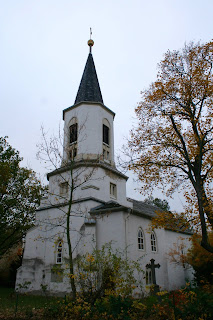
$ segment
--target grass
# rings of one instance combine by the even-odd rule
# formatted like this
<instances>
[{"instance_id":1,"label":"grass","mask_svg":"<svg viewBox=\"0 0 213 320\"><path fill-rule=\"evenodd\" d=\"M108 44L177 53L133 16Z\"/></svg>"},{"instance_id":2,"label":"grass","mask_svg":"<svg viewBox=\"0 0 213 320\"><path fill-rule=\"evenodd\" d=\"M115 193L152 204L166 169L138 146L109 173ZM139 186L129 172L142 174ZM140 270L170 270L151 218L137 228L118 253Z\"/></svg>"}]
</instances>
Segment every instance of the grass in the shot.
<instances>
[{"instance_id":1,"label":"grass","mask_svg":"<svg viewBox=\"0 0 213 320\"><path fill-rule=\"evenodd\" d=\"M5 319L18 319L33 318L32 310L34 311L43 309L51 304L56 303L60 298L53 297L39 296L35 296L24 294L18 294L11 288L0 287L0 319Z\"/></svg>"}]
</instances>

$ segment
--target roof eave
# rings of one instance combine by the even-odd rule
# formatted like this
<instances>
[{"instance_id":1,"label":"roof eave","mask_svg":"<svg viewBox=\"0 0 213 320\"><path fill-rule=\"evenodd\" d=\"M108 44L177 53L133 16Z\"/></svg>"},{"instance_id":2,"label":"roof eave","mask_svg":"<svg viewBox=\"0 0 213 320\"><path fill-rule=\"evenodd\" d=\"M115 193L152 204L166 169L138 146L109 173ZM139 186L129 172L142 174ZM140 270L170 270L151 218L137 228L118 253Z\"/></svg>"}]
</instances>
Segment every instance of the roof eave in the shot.
<instances>
[{"instance_id":1,"label":"roof eave","mask_svg":"<svg viewBox=\"0 0 213 320\"><path fill-rule=\"evenodd\" d=\"M63 121L65 118L65 113L70 110L75 108L80 105L84 104L93 105L99 105L109 112L113 115L113 119L115 117L115 113L110 109L104 105L104 104L100 102L86 101L82 101L80 102L75 104L63 110Z\"/></svg>"},{"instance_id":2,"label":"roof eave","mask_svg":"<svg viewBox=\"0 0 213 320\"><path fill-rule=\"evenodd\" d=\"M101 208L96 210L92 210L89 212L92 216L93 214L95 215L103 213L109 213L114 212L125 211L132 210L129 208L124 206L120 206L118 207L102 209Z\"/></svg>"},{"instance_id":3,"label":"roof eave","mask_svg":"<svg viewBox=\"0 0 213 320\"><path fill-rule=\"evenodd\" d=\"M80 167L84 166L87 167L100 167L110 171L125 179L126 180L128 180L128 177L116 169L116 168L109 165L100 160L100 161L84 160L79 160L74 163L72 168L74 169ZM47 179L49 182L49 177L66 172L70 167L70 165L68 164L55 170L47 174Z\"/></svg>"}]
</instances>

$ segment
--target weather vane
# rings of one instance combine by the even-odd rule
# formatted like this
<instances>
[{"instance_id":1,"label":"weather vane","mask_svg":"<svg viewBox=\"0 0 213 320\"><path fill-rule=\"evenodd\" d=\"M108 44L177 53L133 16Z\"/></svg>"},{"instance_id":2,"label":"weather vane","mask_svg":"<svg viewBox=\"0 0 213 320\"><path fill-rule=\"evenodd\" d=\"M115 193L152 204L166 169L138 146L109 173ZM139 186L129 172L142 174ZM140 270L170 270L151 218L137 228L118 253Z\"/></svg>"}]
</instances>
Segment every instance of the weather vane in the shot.
<instances>
[{"instance_id":1,"label":"weather vane","mask_svg":"<svg viewBox=\"0 0 213 320\"><path fill-rule=\"evenodd\" d=\"M92 28L90 28L90 39L88 41L88 45L90 48L90 54L92 51L92 46L94 45L94 41L91 39L92 33Z\"/></svg>"}]
</instances>

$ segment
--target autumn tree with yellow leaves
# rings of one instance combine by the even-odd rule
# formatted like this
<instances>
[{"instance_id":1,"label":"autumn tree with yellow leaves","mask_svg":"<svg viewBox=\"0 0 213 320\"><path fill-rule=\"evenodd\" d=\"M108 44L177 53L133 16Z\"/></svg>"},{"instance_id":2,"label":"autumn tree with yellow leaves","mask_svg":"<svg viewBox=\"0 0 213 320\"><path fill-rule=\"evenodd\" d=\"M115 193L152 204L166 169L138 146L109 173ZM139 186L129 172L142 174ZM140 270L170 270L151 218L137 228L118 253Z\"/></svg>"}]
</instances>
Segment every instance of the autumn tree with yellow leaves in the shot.
<instances>
[{"instance_id":1,"label":"autumn tree with yellow leaves","mask_svg":"<svg viewBox=\"0 0 213 320\"><path fill-rule=\"evenodd\" d=\"M212 186L213 170L213 126L212 122L213 112L213 77L212 73L213 53L213 41L205 44L195 43L186 44L182 50L176 51L167 51L159 65L159 69L156 81L152 83L148 89L142 92L142 99L135 110L138 121L137 126L132 130L129 145L131 157L129 168L135 172L143 183L142 192L154 187L162 185L169 194L181 187L190 203L189 210L194 218L198 217L202 235L201 244L207 251L213 252L213 246L209 243L208 230L213 228Z\"/></svg>"},{"instance_id":2,"label":"autumn tree with yellow leaves","mask_svg":"<svg viewBox=\"0 0 213 320\"><path fill-rule=\"evenodd\" d=\"M189 263L193 268L195 272L194 274L196 281L198 285L207 285L207 283L213 286L213 253L210 253L200 246L200 242L198 237L195 234L192 238L192 246L188 252L186 256L183 257L187 263ZM213 244L213 233L209 233L209 241L212 246Z\"/></svg>"}]
</instances>

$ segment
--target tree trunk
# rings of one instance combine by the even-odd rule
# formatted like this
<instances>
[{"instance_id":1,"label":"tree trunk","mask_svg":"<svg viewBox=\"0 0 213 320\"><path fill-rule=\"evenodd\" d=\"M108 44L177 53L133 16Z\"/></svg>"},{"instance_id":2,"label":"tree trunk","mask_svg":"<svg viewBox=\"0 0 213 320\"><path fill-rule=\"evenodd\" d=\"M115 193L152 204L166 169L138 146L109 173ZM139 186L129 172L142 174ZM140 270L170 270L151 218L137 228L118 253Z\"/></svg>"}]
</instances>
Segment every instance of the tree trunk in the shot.
<instances>
[{"instance_id":1,"label":"tree trunk","mask_svg":"<svg viewBox=\"0 0 213 320\"><path fill-rule=\"evenodd\" d=\"M70 194L69 205L67 213L67 241L68 245L69 261L70 280L71 287L72 289L73 298L75 301L76 297L76 288L74 276L73 255L72 257L72 246L70 236L70 217L72 205L73 195L74 185L73 178L73 174L72 163L71 166L70 173L71 181L71 187Z\"/></svg>"},{"instance_id":2,"label":"tree trunk","mask_svg":"<svg viewBox=\"0 0 213 320\"><path fill-rule=\"evenodd\" d=\"M212 253L213 253L213 247L210 245L208 235L206 223L205 218L205 213L207 214L206 210L205 209L205 201L209 202L208 201L205 194L203 187L199 187L198 190L196 190L198 202L199 214L201 223L202 235L201 246L208 251ZM210 205L207 202L208 206ZM208 219L209 221L209 218Z\"/></svg>"}]
</instances>

